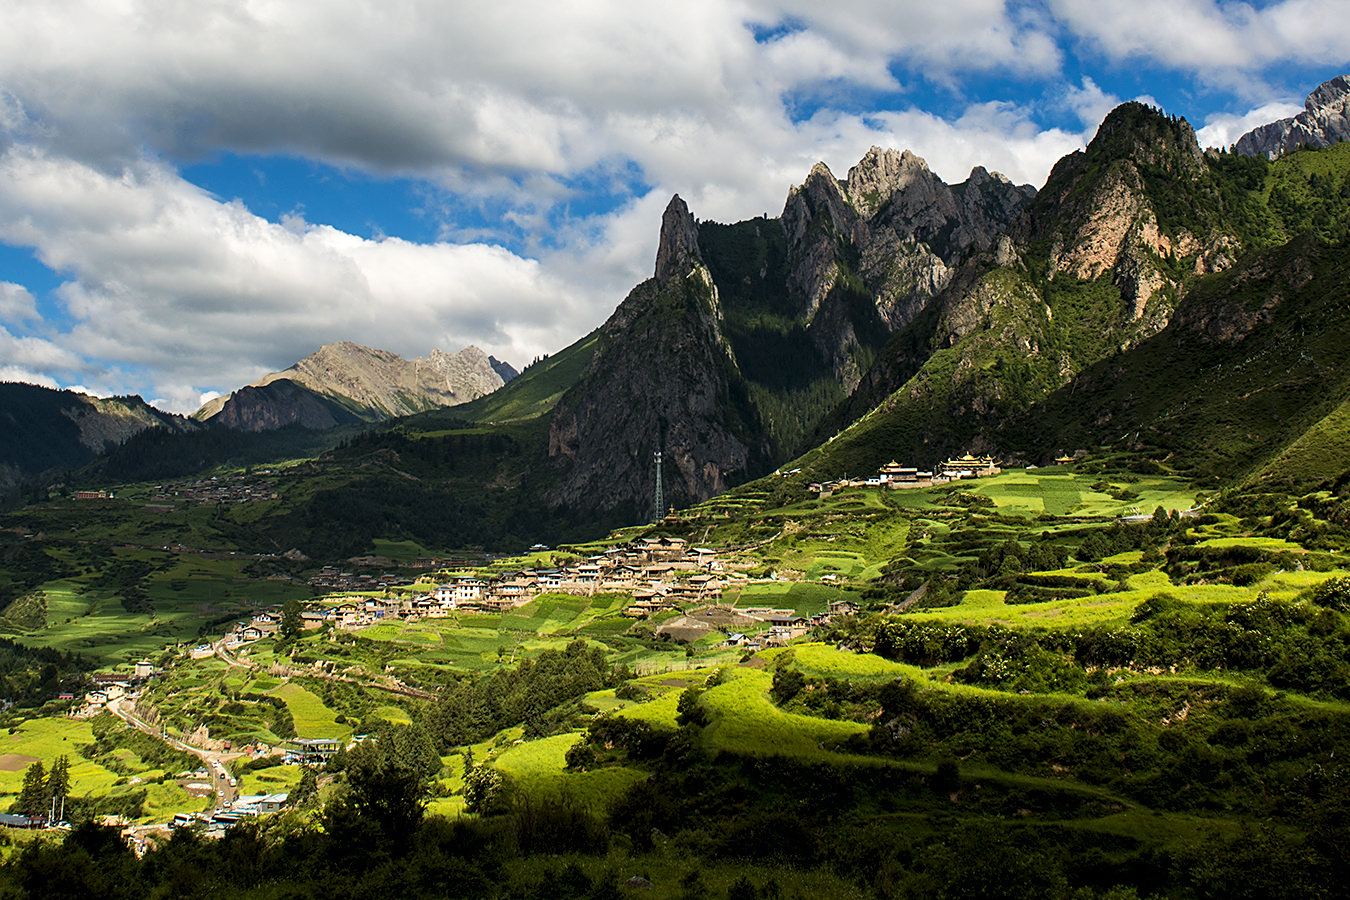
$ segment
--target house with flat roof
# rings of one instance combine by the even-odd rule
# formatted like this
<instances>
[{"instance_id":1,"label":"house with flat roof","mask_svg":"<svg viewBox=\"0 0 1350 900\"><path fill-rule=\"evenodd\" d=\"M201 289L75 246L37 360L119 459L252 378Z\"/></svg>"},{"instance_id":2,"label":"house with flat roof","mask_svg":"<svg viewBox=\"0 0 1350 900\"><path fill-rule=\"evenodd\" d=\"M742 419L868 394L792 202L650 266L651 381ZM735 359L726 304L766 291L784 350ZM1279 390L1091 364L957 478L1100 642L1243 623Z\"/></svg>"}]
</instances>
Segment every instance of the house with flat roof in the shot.
<instances>
[{"instance_id":1,"label":"house with flat roof","mask_svg":"<svg viewBox=\"0 0 1350 900\"><path fill-rule=\"evenodd\" d=\"M287 741L286 754L288 760L305 764L323 764L336 753L341 746L340 740L328 738L295 738Z\"/></svg>"}]
</instances>

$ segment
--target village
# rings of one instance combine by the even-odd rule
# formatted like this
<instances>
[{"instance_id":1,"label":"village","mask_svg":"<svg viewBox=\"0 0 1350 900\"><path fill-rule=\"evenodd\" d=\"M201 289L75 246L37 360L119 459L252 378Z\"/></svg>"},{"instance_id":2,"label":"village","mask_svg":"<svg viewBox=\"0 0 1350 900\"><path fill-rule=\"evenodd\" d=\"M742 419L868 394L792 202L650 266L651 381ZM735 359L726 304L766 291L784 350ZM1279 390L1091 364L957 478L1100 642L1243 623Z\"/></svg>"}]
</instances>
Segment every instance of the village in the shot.
<instances>
[{"instance_id":1,"label":"village","mask_svg":"<svg viewBox=\"0 0 1350 900\"><path fill-rule=\"evenodd\" d=\"M411 621L446 617L456 612L502 612L525 604L545 593L565 593L584 596L606 593L631 593L634 601L623 612L630 618L643 618L677 605L713 602L720 599L727 573L715 550L690 547L683 538L648 537L557 567L539 567L488 574L463 573L449 575L440 581L419 581L411 586L415 590L395 590L395 576L354 576L349 573L336 573L336 581L353 581L380 595L320 599L302 614L304 630L330 625L350 631L386 621ZM265 611L237 628L235 634L240 643L261 639L279 628L279 616Z\"/></svg>"},{"instance_id":2,"label":"village","mask_svg":"<svg viewBox=\"0 0 1350 900\"><path fill-rule=\"evenodd\" d=\"M300 630L332 629L352 632L383 623L440 619L464 613L503 613L527 604L545 594L584 596L619 593L633 599L620 610L623 617L636 621L660 616L663 620L653 631L659 637L689 643L717 630L726 635L725 646L754 651L764 647L781 646L842 613L854 611L852 603L842 601L815 615L804 616L791 609L723 604L724 590L731 584L742 585L751 581L740 566L725 563L714 549L692 546L683 538L662 536L646 537L555 567L538 567L492 573L458 573L398 586L393 575L362 577L362 594L345 591L312 600L301 614ZM222 643L230 650L274 636L281 627L281 612L267 608L234 625ZM206 643L190 651L195 657L210 656L216 649Z\"/></svg>"},{"instance_id":3,"label":"village","mask_svg":"<svg viewBox=\"0 0 1350 900\"><path fill-rule=\"evenodd\" d=\"M634 622L653 620L651 635L687 645L715 636L715 645L749 654L767 648L782 647L841 616L858 612L853 600L832 598L824 609L807 615L794 609L743 604L741 590L753 581L744 564L722 558L724 551L694 545L682 537L655 534L584 555L535 546L530 557L550 564L498 570L491 564L454 569L440 566L437 575L412 581L391 571L368 574L325 565L308 581L325 594L305 603L299 615L299 631L358 631L375 625L444 619L465 614L503 614L551 593L585 597L608 594L632 599L617 608L621 616ZM200 827L207 835L218 836L241 821L286 807L287 793L240 795L233 777L221 764L221 759L277 757L285 765L323 766L335 752L364 736L328 737L294 738L283 746L191 747L207 768L184 775L186 788L217 795L213 810L177 816L171 827ZM810 490L822 496L847 487L892 489L921 488L1000 474L1002 467L993 457L964 454L926 470L890 461L873 476L810 485ZM142 660L125 672L95 674L95 684L72 715L87 718L109 711L138 728L147 729L136 713L136 696L158 673L150 660ZM235 654L254 643L278 636L283 626L283 610L268 606L233 624L220 640L183 649L190 660L220 656L233 666L241 664ZM253 487L240 484L219 487L203 481L188 488L188 499L230 501L236 490L257 497ZM126 838L135 845L139 829L128 828ZM357 561L386 564L392 560L371 558ZM1056 464L1073 462L1075 458L1061 455ZM736 588L732 601L722 599L730 588Z\"/></svg>"},{"instance_id":4,"label":"village","mask_svg":"<svg viewBox=\"0 0 1350 900\"><path fill-rule=\"evenodd\" d=\"M930 470L905 465L893 460L880 467L877 474L863 478L844 478L834 481L816 482L809 485L810 491L824 498L843 488L884 488L894 490L930 488L957 481L995 476L1003 472L1003 465L990 456L977 456L967 453L959 457L950 458ZM1054 459L1054 465L1071 464L1081 457L1081 452L1072 456L1063 453Z\"/></svg>"}]
</instances>

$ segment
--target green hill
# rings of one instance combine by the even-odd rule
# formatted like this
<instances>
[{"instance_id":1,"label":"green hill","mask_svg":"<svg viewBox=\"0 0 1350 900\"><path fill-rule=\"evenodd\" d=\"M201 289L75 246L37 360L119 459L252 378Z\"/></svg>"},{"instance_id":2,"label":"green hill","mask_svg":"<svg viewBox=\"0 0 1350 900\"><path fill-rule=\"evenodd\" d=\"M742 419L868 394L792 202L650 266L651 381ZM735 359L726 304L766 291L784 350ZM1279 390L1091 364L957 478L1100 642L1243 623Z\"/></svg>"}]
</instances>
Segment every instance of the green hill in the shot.
<instances>
[{"instance_id":1,"label":"green hill","mask_svg":"<svg viewBox=\"0 0 1350 900\"><path fill-rule=\"evenodd\" d=\"M152 428L183 432L198 427L187 419L159 411L135 396L101 399L74 392L18 383L0 383L0 494L18 484L21 479L48 471L71 469L88 463L107 448L119 445L137 433Z\"/></svg>"},{"instance_id":2,"label":"green hill","mask_svg":"<svg viewBox=\"0 0 1350 900\"><path fill-rule=\"evenodd\" d=\"M996 451L1029 461L1046 461L1064 447L1105 446L1171 457L1189 472L1231 480L1253 471L1335 407L1345 397L1346 367L1341 360L1350 274L1342 261L1350 230L1350 146L1301 151L1278 161L1199 153L1188 125L1134 103L1115 111L1087 151L1061 160L1000 257L971 264L935 304L891 341L851 399L828 421L820 447L798 463L818 479L863 473L894 457L929 465L945 454L966 449ZM1309 475L1318 480L1337 477L1336 464L1323 454L1329 468ZM1103 209L1118 210L1114 226L1103 225ZM1324 434L1310 446L1329 447Z\"/></svg>"},{"instance_id":3,"label":"green hill","mask_svg":"<svg viewBox=\"0 0 1350 900\"><path fill-rule=\"evenodd\" d=\"M1335 480L1346 471L1343 406L1350 395L1350 364L1345 355L1345 328L1350 319L1350 264L1346 244L1328 245L1309 238L1254 256L1233 270L1201 281L1183 303L1170 327L1137 347L1091 369L1026 414L1000 436L1000 444L1026 456L1063 447L1114 447L1142 454L1177 470L1219 482L1234 483L1252 474L1314 484ZM1289 456L1277 463L1287 445Z\"/></svg>"},{"instance_id":4,"label":"green hill","mask_svg":"<svg viewBox=\"0 0 1350 900\"><path fill-rule=\"evenodd\" d=\"M512 422L533 418L550 412L564 393L581 379L589 365L596 346L598 332L593 332L566 348L528 366L506 385L483 397L460 406L410 419L407 425L418 428L420 423L434 421L438 414L447 419L454 418L485 424Z\"/></svg>"}]
</instances>

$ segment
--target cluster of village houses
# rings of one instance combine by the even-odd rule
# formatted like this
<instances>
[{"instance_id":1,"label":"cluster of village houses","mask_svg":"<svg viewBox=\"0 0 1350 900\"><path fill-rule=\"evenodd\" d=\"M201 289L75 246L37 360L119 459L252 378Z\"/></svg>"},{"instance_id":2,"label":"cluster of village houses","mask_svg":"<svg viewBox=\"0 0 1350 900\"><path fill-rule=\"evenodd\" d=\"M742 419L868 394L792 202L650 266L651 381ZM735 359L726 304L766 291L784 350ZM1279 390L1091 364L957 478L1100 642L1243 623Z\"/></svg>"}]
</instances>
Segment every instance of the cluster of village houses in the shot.
<instances>
[{"instance_id":1,"label":"cluster of village houses","mask_svg":"<svg viewBox=\"0 0 1350 900\"><path fill-rule=\"evenodd\" d=\"M277 499L278 494L274 486L267 482L246 475L215 477L160 485L151 499L161 501L175 499L199 504L240 503ZM272 474L268 471L261 474Z\"/></svg>"},{"instance_id":2,"label":"cluster of village houses","mask_svg":"<svg viewBox=\"0 0 1350 900\"><path fill-rule=\"evenodd\" d=\"M769 629L756 633L730 632L723 645L730 647L738 647L750 652L755 652L763 648L784 646L791 640L805 636L812 628L827 625L837 616L858 612L857 604L848 600L834 600L829 603L827 611L811 615L804 615L793 609L758 607L735 608L736 615L752 622L768 623Z\"/></svg>"},{"instance_id":3,"label":"cluster of village houses","mask_svg":"<svg viewBox=\"0 0 1350 900\"><path fill-rule=\"evenodd\" d=\"M225 807L206 812L176 814L170 824L170 828L203 827L207 837L220 837L226 831L243 820L281 811L289 802L289 793L282 792L269 794L242 795Z\"/></svg>"},{"instance_id":4,"label":"cluster of village houses","mask_svg":"<svg viewBox=\"0 0 1350 900\"><path fill-rule=\"evenodd\" d=\"M711 618L685 616L661 626L658 633L669 630L676 639L693 639L712 630L712 622L729 635L726 645L751 650L782 645L841 614L857 611L851 601L832 601L827 611L806 617L791 609L764 607L726 607L719 605L727 579L745 578L740 572L728 573L714 550L694 547L679 538L655 537L640 539L558 568L536 568L487 576L469 574L453 576L422 592L402 592L320 601L301 613L303 631L327 627L352 631L382 622L444 618L455 612L502 612L522 605L545 593L564 593L584 596L609 592L630 594L634 599L621 612L628 618L643 619L667 610L697 607ZM238 646L273 636L280 628L281 614L274 609L258 612L250 621L238 623L226 637L227 646ZM213 655L212 646L204 644L189 651L194 658Z\"/></svg>"},{"instance_id":5,"label":"cluster of village houses","mask_svg":"<svg viewBox=\"0 0 1350 900\"><path fill-rule=\"evenodd\" d=\"M1000 474L1003 468L990 456L977 457L968 453L963 456L946 460L932 470L922 470L916 467L905 466L894 460L882 466L875 475L860 479L845 479L829 482L813 483L808 488L813 492L827 497L835 490L848 487L884 487L892 489L923 488L944 484L957 480L984 477Z\"/></svg>"},{"instance_id":6,"label":"cluster of village houses","mask_svg":"<svg viewBox=\"0 0 1350 900\"><path fill-rule=\"evenodd\" d=\"M961 480L999 475L1003 470L1000 464L991 456L977 456L967 453L962 456L950 458L930 471L903 465L894 459L882 466L875 475L860 479L843 479L809 484L809 490L827 498L836 490L852 487L880 487L892 489L925 488ZM1062 454L1054 459L1054 465L1072 464L1087 455L1080 449L1073 456Z\"/></svg>"},{"instance_id":7,"label":"cluster of village houses","mask_svg":"<svg viewBox=\"0 0 1350 900\"><path fill-rule=\"evenodd\" d=\"M303 627L310 630L328 624L343 629L355 629L390 620L410 621L447 616L456 611L500 612L522 605L545 593L564 593L586 596L604 592L631 593L634 601L623 611L626 616L639 619L679 604L717 601L721 597L724 584L723 566L714 550L690 547L683 538L651 537L610 549L559 568L533 568L487 576L471 574L453 575L421 594L351 598L335 606L326 604L302 613ZM234 640L244 643L271 635L279 626L279 616L265 611L235 630Z\"/></svg>"},{"instance_id":8,"label":"cluster of village houses","mask_svg":"<svg viewBox=\"0 0 1350 900\"><path fill-rule=\"evenodd\" d=\"M84 695L82 706L72 710L70 716L77 718L90 718L98 715L106 709L109 702L114 702L126 696L128 692L148 682L156 673L153 663L147 659L143 659L136 663L131 672L105 672L95 673L91 676L95 687ZM59 700L73 700L75 696L69 692L58 695Z\"/></svg>"}]
</instances>

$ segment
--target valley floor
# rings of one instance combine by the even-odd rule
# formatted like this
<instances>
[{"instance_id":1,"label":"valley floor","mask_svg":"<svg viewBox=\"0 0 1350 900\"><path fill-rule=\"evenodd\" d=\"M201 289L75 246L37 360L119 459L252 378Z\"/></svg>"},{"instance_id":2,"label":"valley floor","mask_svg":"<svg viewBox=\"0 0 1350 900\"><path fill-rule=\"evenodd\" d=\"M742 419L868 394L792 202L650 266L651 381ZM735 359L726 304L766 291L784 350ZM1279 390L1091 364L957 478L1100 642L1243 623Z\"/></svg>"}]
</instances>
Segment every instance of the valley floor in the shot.
<instances>
[{"instance_id":1,"label":"valley floor","mask_svg":"<svg viewBox=\"0 0 1350 900\"><path fill-rule=\"evenodd\" d=\"M1330 850L1345 834L1345 753L1350 750L1350 543L1344 497L1210 496L1177 479L1090 464L1004 474L925 490L850 489L822 498L774 477L686 511L652 529L629 529L604 542L552 551L578 555L658 532L716 549L731 571L719 608L776 607L806 616L856 607L782 647L740 646L715 626L686 644L661 627L699 604L636 621L624 615L632 596L544 594L515 609L270 637L236 648L218 640L240 616L310 594L303 581L319 562L288 563L232 554L227 534L193 508L165 518L132 500L95 509L96 526L71 500L23 510L7 522L44 551L5 576L27 588L2 616L17 653L67 649L54 678L76 686L94 666L108 672L148 656L157 670L126 705L147 728L135 730L108 713L71 719L77 701L46 698L7 711L8 734L0 735L0 795L18 796L29 765L69 758L75 811L149 825L218 805L217 785L198 757L225 760L241 794L315 791L280 818L301 832L354 789L358 770L331 764L303 791L304 770L278 755L297 738L351 740L407 732L436 750L424 771L427 814L452 818L496 848L509 831L518 850L489 875L510 892L613 883L620 894L765 896L981 894L998 885L1025 896L1135 892L1206 896L1242 880L1244 862L1263 854L1277 873L1303 859L1302 875L1283 886L1320 892L1343 863ZM492 561L491 572L543 562L538 556ZM480 568L426 572L429 583Z\"/></svg>"}]
</instances>

